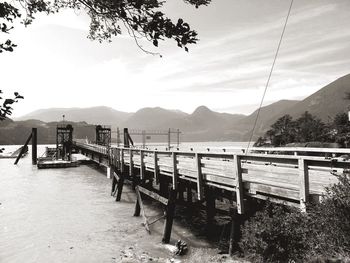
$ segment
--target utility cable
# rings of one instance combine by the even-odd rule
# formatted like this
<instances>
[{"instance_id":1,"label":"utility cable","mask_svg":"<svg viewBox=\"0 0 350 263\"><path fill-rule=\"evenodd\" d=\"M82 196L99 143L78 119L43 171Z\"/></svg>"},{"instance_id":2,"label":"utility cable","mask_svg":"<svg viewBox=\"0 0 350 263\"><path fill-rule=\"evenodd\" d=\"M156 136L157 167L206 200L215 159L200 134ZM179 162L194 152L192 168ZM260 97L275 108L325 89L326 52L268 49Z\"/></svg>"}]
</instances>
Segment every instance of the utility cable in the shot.
<instances>
[{"instance_id":1,"label":"utility cable","mask_svg":"<svg viewBox=\"0 0 350 263\"><path fill-rule=\"evenodd\" d=\"M291 1L286 19L284 25L283 29L278 45L273 62L267 81L265 87L261 101L258 110L257 115L254 122L253 128L251 132L250 138L246 149L246 153L247 155L256 127L257 123L260 113L265 97L270 81L274 68L278 55L281 45L286 28L290 15L292 8L294 0L291 0Z\"/></svg>"}]
</instances>

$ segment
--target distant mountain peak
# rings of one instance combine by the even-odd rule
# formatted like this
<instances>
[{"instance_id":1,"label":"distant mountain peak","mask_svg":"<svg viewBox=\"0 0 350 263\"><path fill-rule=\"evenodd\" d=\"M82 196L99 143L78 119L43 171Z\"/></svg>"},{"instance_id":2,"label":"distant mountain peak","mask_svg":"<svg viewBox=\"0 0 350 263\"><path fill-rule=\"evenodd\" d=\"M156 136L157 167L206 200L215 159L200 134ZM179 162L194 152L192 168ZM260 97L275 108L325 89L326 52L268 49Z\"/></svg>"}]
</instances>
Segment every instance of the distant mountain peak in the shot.
<instances>
[{"instance_id":1,"label":"distant mountain peak","mask_svg":"<svg viewBox=\"0 0 350 263\"><path fill-rule=\"evenodd\" d=\"M202 114L213 113L212 109L211 111L207 106L202 105L202 106L197 107L192 114L193 115Z\"/></svg>"}]
</instances>

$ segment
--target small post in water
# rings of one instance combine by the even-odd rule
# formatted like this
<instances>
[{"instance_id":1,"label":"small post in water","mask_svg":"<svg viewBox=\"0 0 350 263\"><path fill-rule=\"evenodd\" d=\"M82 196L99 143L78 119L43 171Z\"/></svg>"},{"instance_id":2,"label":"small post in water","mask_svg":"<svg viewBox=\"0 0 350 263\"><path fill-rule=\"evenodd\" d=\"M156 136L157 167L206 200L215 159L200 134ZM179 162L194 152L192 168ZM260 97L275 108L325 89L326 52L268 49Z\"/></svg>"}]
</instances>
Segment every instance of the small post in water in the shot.
<instances>
[{"instance_id":1,"label":"small post in water","mask_svg":"<svg viewBox=\"0 0 350 263\"><path fill-rule=\"evenodd\" d=\"M35 165L37 164L37 128L32 128L32 164Z\"/></svg>"}]
</instances>

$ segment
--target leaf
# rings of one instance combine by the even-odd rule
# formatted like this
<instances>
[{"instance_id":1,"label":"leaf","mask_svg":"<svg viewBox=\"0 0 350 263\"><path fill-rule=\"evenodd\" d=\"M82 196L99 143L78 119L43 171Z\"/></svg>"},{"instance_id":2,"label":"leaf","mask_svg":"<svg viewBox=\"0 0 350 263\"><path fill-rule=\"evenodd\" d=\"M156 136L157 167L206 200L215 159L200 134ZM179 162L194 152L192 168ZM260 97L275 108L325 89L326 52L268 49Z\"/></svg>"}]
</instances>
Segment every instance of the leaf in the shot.
<instances>
[{"instance_id":1,"label":"leaf","mask_svg":"<svg viewBox=\"0 0 350 263\"><path fill-rule=\"evenodd\" d=\"M13 104L15 101L12 99L6 99L4 103L4 105L11 104Z\"/></svg>"},{"instance_id":2,"label":"leaf","mask_svg":"<svg viewBox=\"0 0 350 263\"><path fill-rule=\"evenodd\" d=\"M155 38L153 41L153 45L157 47L158 47L158 42Z\"/></svg>"}]
</instances>

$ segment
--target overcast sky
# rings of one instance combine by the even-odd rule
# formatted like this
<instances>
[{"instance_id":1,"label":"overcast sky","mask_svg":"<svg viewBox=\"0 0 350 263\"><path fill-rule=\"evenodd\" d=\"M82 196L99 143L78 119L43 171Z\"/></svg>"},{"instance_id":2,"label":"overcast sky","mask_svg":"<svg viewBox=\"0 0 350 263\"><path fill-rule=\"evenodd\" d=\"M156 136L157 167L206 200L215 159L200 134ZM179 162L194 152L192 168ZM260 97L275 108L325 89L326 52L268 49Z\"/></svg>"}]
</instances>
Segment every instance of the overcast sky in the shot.
<instances>
[{"instance_id":1,"label":"overcast sky","mask_svg":"<svg viewBox=\"0 0 350 263\"><path fill-rule=\"evenodd\" d=\"M173 0L164 7L169 17L176 18L182 17L199 33L200 41L197 45L191 46L189 54L177 47L175 42L161 42L159 50L146 43L141 43L152 51L163 53L163 58L144 54L127 34L115 38L112 43L98 43L87 39L89 20L83 12L65 11L56 15L39 17L29 28L17 27L10 37L19 45L13 53L4 53L0 55L0 71L1 87L8 95L14 91L19 91L26 99L15 106L14 116L19 116L40 108L59 107L86 107L104 105L123 111L133 112L143 107L154 107L158 106L169 109L177 109L191 113L197 106L205 105L214 110L236 113L250 114L256 108L260 101L290 2L286 0L214 0L210 6L196 9L177 0ZM284 99L302 99L334 80L350 72L350 0L295 0L280 52L266 97L265 104Z\"/></svg>"}]
</instances>

